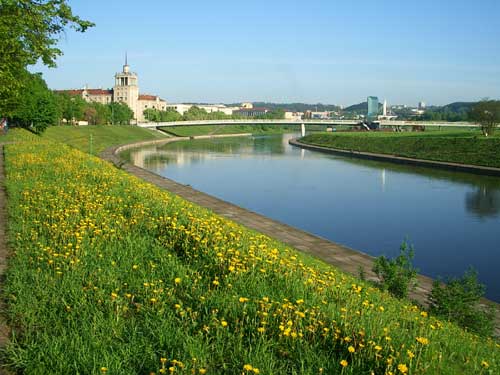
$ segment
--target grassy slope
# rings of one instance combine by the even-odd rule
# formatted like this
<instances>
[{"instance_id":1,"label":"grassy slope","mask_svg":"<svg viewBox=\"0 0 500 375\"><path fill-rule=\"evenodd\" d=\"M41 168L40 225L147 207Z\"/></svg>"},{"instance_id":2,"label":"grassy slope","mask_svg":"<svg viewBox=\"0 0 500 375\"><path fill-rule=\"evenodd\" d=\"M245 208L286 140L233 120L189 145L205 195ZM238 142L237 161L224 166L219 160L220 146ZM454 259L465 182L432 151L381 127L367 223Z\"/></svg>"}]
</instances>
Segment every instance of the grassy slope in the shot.
<instances>
[{"instance_id":1,"label":"grassy slope","mask_svg":"<svg viewBox=\"0 0 500 375\"><path fill-rule=\"evenodd\" d=\"M57 126L49 127L43 135L43 138L58 141L69 145L85 152L90 152L90 139L92 134L92 154L97 155L106 148L111 146L134 142L135 141L152 140L165 137L160 133L155 131L134 126L128 126L109 125L105 126L82 126L78 127L70 126Z\"/></svg>"},{"instance_id":2,"label":"grassy slope","mask_svg":"<svg viewBox=\"0 0 500 375\"><path fill-rule=\"evenodd\" d=\"M103 366L112 374L159 372L163 366L175 368L175 372L191 374L206 368L210 374L248 374L256 372L243 369L246 363L258 368L262 374L370 374L398 373L407 366L412 374L466 374L497 373L500 355L499 344L466 333L453 325L437 321L407 302L396 300L333 268L138 180L89 155L53 142L29 142L7 146L6 161L11 246L16 252L9 265L5 294L9 303L9 315L17 336L7 351L7 361L18 370L33 373L100 373ZM342 370L341 360L346 360L347 366Z\"/></svg>"},{"instance_id":3,"label":"grassy slope","mask_svg":"<svg viewBox=\"0 0 500 375\"><path fill-rule=\"evenodd\" d=\"M500 135L485 138L477 131L430 131L432 132L412 133L324 133L307 135L301 141L311 144L347 150L353 150L433 160L496 167L500 167Z\"/></svg>"}]
</instances>

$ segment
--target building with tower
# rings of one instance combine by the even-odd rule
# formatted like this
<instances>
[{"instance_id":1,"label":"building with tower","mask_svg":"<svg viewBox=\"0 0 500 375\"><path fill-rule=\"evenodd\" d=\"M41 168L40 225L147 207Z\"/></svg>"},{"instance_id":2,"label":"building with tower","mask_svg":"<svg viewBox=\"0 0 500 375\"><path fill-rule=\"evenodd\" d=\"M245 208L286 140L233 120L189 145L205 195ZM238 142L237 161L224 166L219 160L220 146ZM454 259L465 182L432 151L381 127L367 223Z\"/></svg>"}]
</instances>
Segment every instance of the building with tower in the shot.
<instances>
[{"instance_id":1,"label":"building with tower","mask_svg":"<svg viewBox=\"0 0 500 375\"><path fill-rule=\"evenodd\" d=\"M143 113L145 109L151 108L164 111L167 107L167 102L156 95L142 94L139 93L138 77L136 73L131 71L126 56L122 71L115 74L115 83L112 89L91 89L86 86L82 89L72 90L56 90L62 92L81 97L88 102L96 102L102 104L108 104L114 102L120 102L128 105L130 109L134 112L134 121L141 122L145 120Z\"/></svg>"}]
</instances>

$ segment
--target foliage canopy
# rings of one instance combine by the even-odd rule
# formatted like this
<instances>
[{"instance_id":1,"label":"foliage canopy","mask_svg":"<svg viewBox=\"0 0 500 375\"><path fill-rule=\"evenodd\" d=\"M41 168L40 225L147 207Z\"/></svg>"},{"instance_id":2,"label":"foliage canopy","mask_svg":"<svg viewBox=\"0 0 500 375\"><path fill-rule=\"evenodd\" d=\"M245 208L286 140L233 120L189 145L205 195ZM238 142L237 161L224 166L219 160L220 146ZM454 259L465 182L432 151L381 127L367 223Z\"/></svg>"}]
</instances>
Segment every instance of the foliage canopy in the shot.
<instances>
[{"instance_id":1,"label":"foliage canopy","mask_svg":"<svg viewBox=\"0 0 500 375\"><path fill-rule=\"evenodd\" d=\"M35 64L39 59L44 65L55 67L55 59L63 53L57 46L58 37L68 26L82 33L94 24L84 20L73 14L71 9L66 0L0 0L0 38L2 42L0 46L0 116L11 116L20 101L23 88L31 77L26 70L27 66Z\"/></svg>"}]
</instances>

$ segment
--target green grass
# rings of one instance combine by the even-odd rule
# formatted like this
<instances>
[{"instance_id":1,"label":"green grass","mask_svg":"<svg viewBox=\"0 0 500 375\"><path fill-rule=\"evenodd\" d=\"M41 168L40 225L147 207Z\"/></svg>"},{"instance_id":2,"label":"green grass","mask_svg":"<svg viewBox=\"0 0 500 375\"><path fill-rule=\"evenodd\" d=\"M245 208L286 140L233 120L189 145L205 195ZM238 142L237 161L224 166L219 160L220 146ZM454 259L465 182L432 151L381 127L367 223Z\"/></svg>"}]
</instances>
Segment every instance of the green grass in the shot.
<instances>
[{"instance_id":1,"label":"green grass","mask_svg":"<svg viewBox=\"0 0 500 375\"><path fill-rule=\"evenodd\" d=\"M41 137L48 139L64 143L85 152L97 155L108 147L139 141L153 140L166 137L159 132L134 126L110 125L103 126L53 126L48 128Z\"/></svg>"},{"instance_id":2,"label":"green grass","mask_svg":"<svg viewBox=\"0 0 500 375\"><path fill-rule=\"evenodd\" d=\"M450 130L448 131L410 132L400 133L372 132L321 133L308 135L301 140L305 143L339 149L394 155L414 158L476 165L500 168L500 133L493 137L485 137L477 130L464 130L460 131Z\"/></svg>"},{"instance_id":3,"label":"green grass","mask_svg":"<svg viewBox=\"0 0 500 375\"><path fill-rule=\"evenodd\" d=\"M165 127L161 129L177 136L192 136L207 135L230 134L239 134L243 133L260 134L276 134L300 131L300 126L296 125L208 125L206 126L185 126Z\"/></svg>"},{"instance_id":4,"label":"green grass","mask_svg":"<svg viewBox=\"0 0 500 375\"><path fill-rule=\"evenodd\" d=\"M6 134L1 132L0 133L0 143L8 143L16 141L24 141L33 140L39 137L35 134L30 132L24 129L16 128L11 128Z\"/></svg>"},{"instance_id":5,"label":"green grass","mask_svg":"<svg viewBox=\"0 0 500 375\"><path fill-rule=\"evenodd\" d=\"M407 367L411 374L493 374L500 371L500 346L496 342L469 334L452 324L434 319L408 301L400 301L315 259L137 179L88 154L52 141L39 140L6 146L6 161L10 247L14 253L10 259L3 295L8 304L6 313L14 332L13 338L2 358L11 370L21 373L49 374L137 374L162 373L172 367L175 373L195 374L269 374L402 374Z\"/></svg>"}]
</instances>

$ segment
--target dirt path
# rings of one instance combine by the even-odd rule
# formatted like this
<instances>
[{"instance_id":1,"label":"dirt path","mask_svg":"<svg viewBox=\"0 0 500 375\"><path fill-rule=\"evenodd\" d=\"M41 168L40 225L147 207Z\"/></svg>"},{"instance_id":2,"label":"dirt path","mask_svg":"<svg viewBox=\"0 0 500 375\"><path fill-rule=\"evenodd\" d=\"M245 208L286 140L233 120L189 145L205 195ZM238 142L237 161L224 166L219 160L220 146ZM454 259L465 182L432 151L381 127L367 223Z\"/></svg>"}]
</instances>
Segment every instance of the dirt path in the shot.
<instances>
[{"instance_id":1,"label":"dirt path","mask_svg":"<svg viewBox=\"0 0 500 375\"><path fill-rule=\"evenodd\" d=\"M3 285L5 277L5 272L7 265L8 252L6 234L7 218L7 214L5 185L4 160L3 144L0 143L0 295L3 294ZM0 349L4 348L9 340L9 329L3 315L5 311L5 302L0 297ZM2 369L0 361L0 374L6 374L9 373Z\"/></svg>"}]
</instances>

